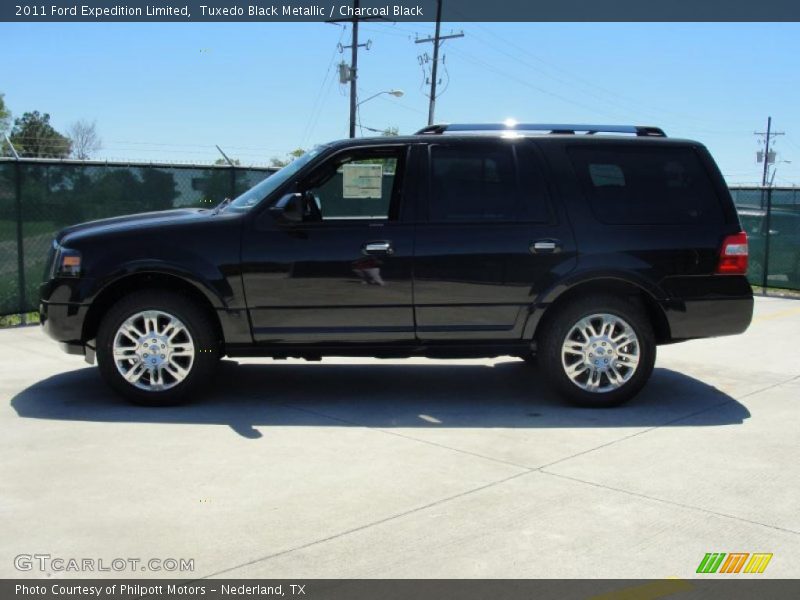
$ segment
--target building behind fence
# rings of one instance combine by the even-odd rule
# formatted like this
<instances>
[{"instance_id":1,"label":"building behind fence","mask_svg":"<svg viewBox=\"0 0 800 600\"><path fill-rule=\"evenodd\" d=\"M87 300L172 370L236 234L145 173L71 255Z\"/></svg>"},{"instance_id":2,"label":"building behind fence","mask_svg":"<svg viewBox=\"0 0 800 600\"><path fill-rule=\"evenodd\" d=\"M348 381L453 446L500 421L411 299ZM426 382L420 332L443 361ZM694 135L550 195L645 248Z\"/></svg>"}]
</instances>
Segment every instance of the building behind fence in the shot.
<instances>
[{"instance_id":1,"label":"building behind fence","mask_svg":"<svg viewBox=\"0 0 800 600\"><path fill-rule=\"evenodd\" d=\"M141 163L137 164L25 159L18 160L0 159L0 316L37 310L39 284L43 280L46 256L54 234L63 227L84 221L139 212L185 207L212 207L227 197L234 197L270 175L275 169L222 166L185 166ZM743 226L750 238L750 279L752 284L800 290L800 190L793 188L736 187L731 189Z\"/></svg>"}]
</instances>

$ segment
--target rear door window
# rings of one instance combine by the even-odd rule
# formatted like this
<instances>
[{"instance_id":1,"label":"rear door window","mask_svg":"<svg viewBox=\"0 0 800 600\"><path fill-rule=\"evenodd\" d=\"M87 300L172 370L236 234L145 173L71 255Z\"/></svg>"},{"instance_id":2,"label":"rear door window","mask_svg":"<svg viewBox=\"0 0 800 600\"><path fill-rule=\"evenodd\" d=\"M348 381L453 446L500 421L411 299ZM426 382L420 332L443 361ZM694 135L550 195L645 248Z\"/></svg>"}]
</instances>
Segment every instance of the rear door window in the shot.
<instances>
[{"instance_id":1,"label":"rear door window","mask_svg":"<svg viewBox=\"0 0 800 600\"><path fill-rule=\"evenodd\" d=\"M510 143L469 146L463 145L435 145L431 147L431 194L429 216L430 222L454 222L469 223L491 221L523 221L544 222L549 218L545 181L532 149L521 146L515 149Z\"/></svg>"},{"instance_id":2,"label":"rear door window","mask_svg":"<svg viewBox=\"0 0 800 600\"><path fill-rule=\"evenodd\" d=\"M723 213L712 182L698 156L691 147L659 147L640 145L619 147L603 145L587 145L568 148L568 154L588 197L595 216L601 221L612 224L701 224L718 223L723 220Z\"/></svg>"}]
</instances>

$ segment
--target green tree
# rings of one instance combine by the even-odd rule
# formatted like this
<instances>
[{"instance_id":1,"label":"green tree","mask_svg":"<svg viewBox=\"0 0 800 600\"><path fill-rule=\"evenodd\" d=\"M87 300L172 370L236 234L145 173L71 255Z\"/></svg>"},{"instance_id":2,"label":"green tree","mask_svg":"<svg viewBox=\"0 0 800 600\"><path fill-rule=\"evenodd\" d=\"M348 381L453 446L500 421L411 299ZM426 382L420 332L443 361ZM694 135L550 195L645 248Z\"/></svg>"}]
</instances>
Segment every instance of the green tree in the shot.
<instances>
[{"instance_id":1,"label":"green tree","mask_svg":"<svg viewBox=\"0 0 800 600\"><path fill-rule=\"evenodd\" d=\"M4 94L0 93L0 138L7 132L10 122L11 113L7 108L5 104L4 98Z\"/></svg>"},{"instance_id":2,"label":"green tree","mask_svg":"<svg viewBox=\"0 0 800 600\"><path fill-rule=\"evenodd\" d=\"M50 124L50 116L47 112L42 114L37 111L23 113L23 117L15 119L10 138L12 142L20 155L28 157L55 158L65 158L69 156L71 151L71 142L68 138L57 131Z\"/></svg>"},{"instance_id":3,"label":"green tree","mask_svg":"<svg viewBox=\"0 0 800 600\"><path fill-rule=\"evenodd\" d=\"M382 131L380 135L384 137L394 137L399 135L399 128L396 126L390 126L392 127L388 127Z\"/></svg>"},{"instance_id":4,"label":"green tree","mask_svg":"<svg viewBox=\"0 0 800 600\"><path fill-rule=\"evenodd\" d=\"M10 155L10 150L5 139L5 135L9 128L11 113L7 108L4 101L4 94L0 93L0 156L5 156Z\"/></svg>"},{"instance_id":5,"label":"green tree","mask_svg":"<svg viewBox=\"0 0 800 600\"><path fill-rule=\"evenodd\" d=\"M281 168L287 165L297 158L298 158L307 152L301 148L297 148L289 153L285 158L275 157L270 158L270 166L273 167Z\"/></svg>"},{"instance_id":6,"label":"green tree","mask_svg":"<svg viewBox=\"0 0 800 600\"><path fill-rule=\"evenodd\" d=\"M226 160L221 158L216 160L213 164L218 165L226 166L230 166L230 163ZM240 163L241 164L239 159L233 159L231 162L236 166L240 166Z\"/></svg>"}]
</instances>

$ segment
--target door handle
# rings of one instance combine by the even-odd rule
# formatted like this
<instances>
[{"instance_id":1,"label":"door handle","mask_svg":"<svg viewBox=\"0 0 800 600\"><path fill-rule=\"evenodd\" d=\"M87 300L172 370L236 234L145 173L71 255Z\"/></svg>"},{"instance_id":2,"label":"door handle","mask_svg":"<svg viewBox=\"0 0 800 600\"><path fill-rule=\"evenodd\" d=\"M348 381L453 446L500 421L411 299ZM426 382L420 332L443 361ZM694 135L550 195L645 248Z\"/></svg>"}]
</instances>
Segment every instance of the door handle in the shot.
<instances>
[{"instance_id":1,"label":"door handle","mask_svg":"<svg viewBox=\"0 0 800 600\"><path fill-rule=\"evenodd\" d=\"M529 246L530 252L534 254L557 253L561 251L561 244L560 240L554 239L542 239L534 242Z\"/></svg>"},{"instance_id":2,"label":"door handle","mask_svg":"<svg viewBox=\"0 0 800 600\"><path fill-rule=\"evenodd\" d=\"M393 247L391 241L375 241L366 243L362 248L362 253L366 255L390 255L394 253Z\"/></svg>"}]
</instances>

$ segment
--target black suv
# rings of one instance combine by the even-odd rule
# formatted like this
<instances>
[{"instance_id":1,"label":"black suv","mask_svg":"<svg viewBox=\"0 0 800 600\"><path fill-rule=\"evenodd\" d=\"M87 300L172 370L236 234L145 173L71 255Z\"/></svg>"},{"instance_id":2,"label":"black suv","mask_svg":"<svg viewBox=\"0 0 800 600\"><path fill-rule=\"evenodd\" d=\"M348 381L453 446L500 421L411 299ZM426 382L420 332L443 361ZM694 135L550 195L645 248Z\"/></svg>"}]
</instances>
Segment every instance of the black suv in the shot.
<instances>
[{"instance_id":1,"label":"black suv","mask_svg":"<svg viewBox=\"0 0 800 600\"><path fill-rule=\"evenodd\" d=\"M558 392L582 406L612 406L634 397L652 374L658 344L744 332L752 318L753 298L746 274L748 246L726 185L708 151L698 142L668 139L660 129L649 127L574 125L444 125L425 128L413 136L346 140L317 147L237 198L210 209L183 209L114 218L68 227L56 236L40 306L43 329L69 352L97 358L102 375L115 390L134 402L161 405L189 399L207 389L220 356L300 357L314 361L325 355L456 358L513 355L539 364L543 376Z\"/></svg>"}]
</instances>

